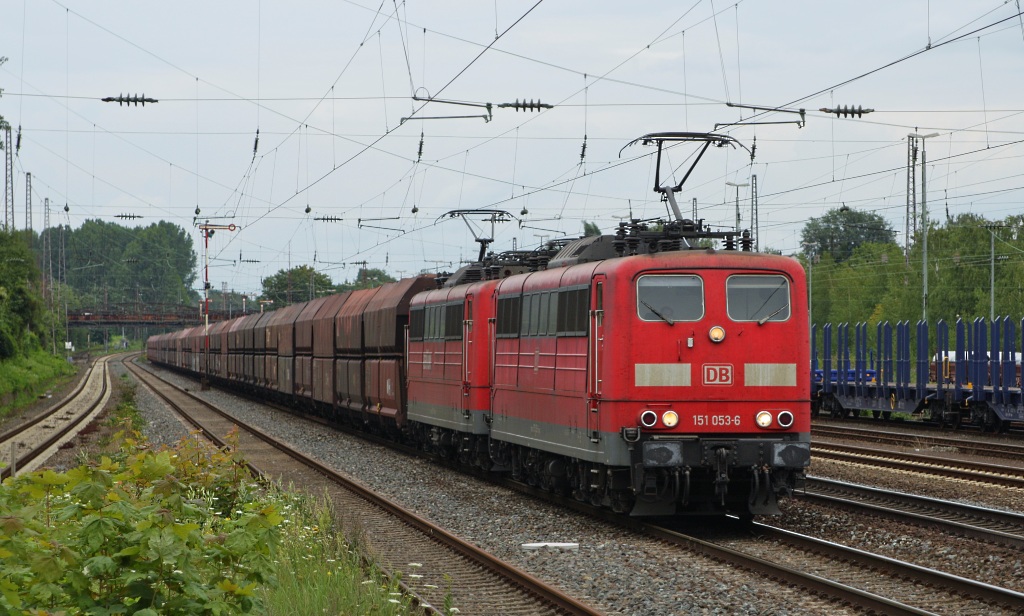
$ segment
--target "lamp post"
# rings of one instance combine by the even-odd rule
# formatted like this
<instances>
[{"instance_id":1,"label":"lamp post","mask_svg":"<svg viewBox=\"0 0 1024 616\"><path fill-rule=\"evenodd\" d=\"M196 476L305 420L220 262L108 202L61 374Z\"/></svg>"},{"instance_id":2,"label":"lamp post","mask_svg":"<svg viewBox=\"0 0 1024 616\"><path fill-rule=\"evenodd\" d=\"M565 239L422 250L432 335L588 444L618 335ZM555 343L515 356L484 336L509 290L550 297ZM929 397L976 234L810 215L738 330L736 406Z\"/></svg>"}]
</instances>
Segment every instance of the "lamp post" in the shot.
<instances>
[{"instance_id":1,"label":"lamp post","mask_svg":"<svg viewBox=\"0 0 1024 616\"><path fill-rule=\"evenodd\" d=\"M739 199L739 190L741 187L745 187L749 186L749 183L740 183L726 182L726 185L736 187L736 205L735 209L736 213L736 217L735 230L737 234L740 232L741 220L740 216Z\"/></svg>"},{"instance_id":2,"label":"lamp post","mask_svg":"<svg viewBox=\"0 0 1024 616\"><path fill-rule=\"evenodd\" d=\"M813 263L816 252L815 252L819 245L817 242L801 242L802 246L810 249L808 260L808 279L809 283L808 288L808 303L809 327L813 327Z\"/></svg>"},{"instance_id":3,"label":"lamp post","mask_svg":"<svg viewBox=\"0 0 1024 616\"><path fill-rule=\"evenodd\" d=\"M935 132L925 135L910 133L908 137L922 140L921 174L922 182L922 211L921 215L922 219L922 261L923 283L922 308L922 320L927 321L928 274L927 263L928 233L927 202L926 161L925 140L929 138L936 137L940 133Z\"/></svg>"}]
</instances>

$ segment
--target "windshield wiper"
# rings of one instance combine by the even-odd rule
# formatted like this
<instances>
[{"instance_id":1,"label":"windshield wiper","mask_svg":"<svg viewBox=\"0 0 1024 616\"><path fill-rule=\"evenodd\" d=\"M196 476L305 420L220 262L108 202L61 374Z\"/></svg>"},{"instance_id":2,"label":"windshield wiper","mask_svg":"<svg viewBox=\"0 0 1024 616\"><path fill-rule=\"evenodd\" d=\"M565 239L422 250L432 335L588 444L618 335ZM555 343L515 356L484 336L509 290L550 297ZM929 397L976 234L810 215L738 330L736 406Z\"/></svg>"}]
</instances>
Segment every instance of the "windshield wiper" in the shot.
<instances>
[{"instance_id":1,"label":"windshield wiper","mask_svg":"<svg viewBox=\"0 0 1024 616\"><path fill-rule=\"evenodd\" d=\"M645 301L641 299L640 302L646 307L654 314L658 317L665 321L669 326L674 326L674 321L659 312L655 308Z\"/></svg>"},{"instance_id":2,"label":"windshield wiper","mask_svg":"<svg viewBox=\"0 0 1024 616\"><path fill-rule=\"evenodd\" d=\"M783 278L780 283L764 301L759 308L752 313L756 315L763 308L771 301L778 292L780 290L786 286L787 281ZM773 313L757 321L758 325L762 325L770 319L775 316L785 308L788 306L788 302L774 312L773 312Z\"/></svg>"},{"instance_id":3,"label":"windshield wiper","mask_svg":"<svg viewBox=\"0 0 1024 616\"><path fill-rule=\"evenodd\" d=\"M788 304L784 304L770 314L758 320L757 322L759 326L762 325L777 315L782 311L788 307Z\"/></svg>"}]
</instances>

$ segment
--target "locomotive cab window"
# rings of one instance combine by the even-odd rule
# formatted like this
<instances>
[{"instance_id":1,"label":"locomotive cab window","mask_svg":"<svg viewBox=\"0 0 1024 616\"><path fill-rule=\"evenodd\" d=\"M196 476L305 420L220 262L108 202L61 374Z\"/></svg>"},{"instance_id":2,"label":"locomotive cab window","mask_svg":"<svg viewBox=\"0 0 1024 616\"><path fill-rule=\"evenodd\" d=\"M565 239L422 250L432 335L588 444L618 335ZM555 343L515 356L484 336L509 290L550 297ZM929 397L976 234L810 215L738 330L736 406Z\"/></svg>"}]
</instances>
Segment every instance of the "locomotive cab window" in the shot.
<instances>
[{"instance_id":1,"label":"locomotive cab window","mask_svg":"<svg viewBox=\"0 0 1024 616\"><path fill-rule=\"evenodd\" d=\"M763 322L788 320L791 314L789 281L784 277L777 275L736 275L728 278L726 282L726 296L728 317L734 321L754 321Z\"/></svg>"},{"instance_id":2,"label":"locomotive cab window","mask_svg":"<svg viewBox=\"0 0 1024 616\"><path fill-rule=\"evenodd\" d=\"M645 321L664 321L672 323L679 321L698 321L704 316L703 280L697 276L689 275L646 275L639 278L637 282L637 311L640 318Z\"/></svg>"}]
</instances>

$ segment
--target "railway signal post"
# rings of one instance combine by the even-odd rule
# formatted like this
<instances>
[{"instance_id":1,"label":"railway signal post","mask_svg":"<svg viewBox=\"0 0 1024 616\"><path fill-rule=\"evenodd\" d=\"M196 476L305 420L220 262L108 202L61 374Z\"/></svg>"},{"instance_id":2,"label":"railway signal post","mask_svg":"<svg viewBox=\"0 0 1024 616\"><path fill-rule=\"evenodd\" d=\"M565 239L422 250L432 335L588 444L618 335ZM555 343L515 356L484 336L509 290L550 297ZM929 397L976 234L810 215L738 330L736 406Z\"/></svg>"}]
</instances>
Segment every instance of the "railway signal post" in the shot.
<instances>
[{"instance_id":1,"label":"railway signal post","mask_svg":"<svg viewBox=\"0 0 1024 616\"><path fill-rule=\"evenodd\" d=\"M209 224L208 222L197 226L203 234L204 240L204 296L203 307L204 329L204 367L201 382L201 390L209 390L209 291L210 287L209 278L209 265L208 248L209 238L217 230L235 231L237 227L233 224L225 225L221 225Z\"/></svg>"}]
</instances>

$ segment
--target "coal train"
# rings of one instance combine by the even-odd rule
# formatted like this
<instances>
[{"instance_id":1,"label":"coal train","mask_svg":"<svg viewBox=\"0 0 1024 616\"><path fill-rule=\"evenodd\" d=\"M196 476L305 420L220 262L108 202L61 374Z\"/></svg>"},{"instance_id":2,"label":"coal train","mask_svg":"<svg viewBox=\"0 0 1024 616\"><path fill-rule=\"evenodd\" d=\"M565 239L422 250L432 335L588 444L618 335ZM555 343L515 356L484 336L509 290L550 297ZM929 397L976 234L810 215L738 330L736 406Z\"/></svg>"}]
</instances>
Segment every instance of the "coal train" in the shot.
<instances>
[{"instance_id":1,"label":"coal train","mask_svg":"<svg viewBox=\"0 0 1024 616\"><path fill-rule=\"evenodd\" d=\"M488 254L482 241L479 260L449 276L420 276L296 304L278 310L152 337L147 342L148 360L290 404L300 410L381 433L467 465L509 475L525 482L636 516L777 514L778 500L801 485L810 457L810 346L804 270L795 259L752 252L749 233L711 231L702 221L672 220L622 222L615 234L551 242L536 250ZM497 210L472 210L458 215L486 215L492 222L510 215ZM723 249L698 247L709 240L723 241Z\"/></svg>"}]
</instances>

